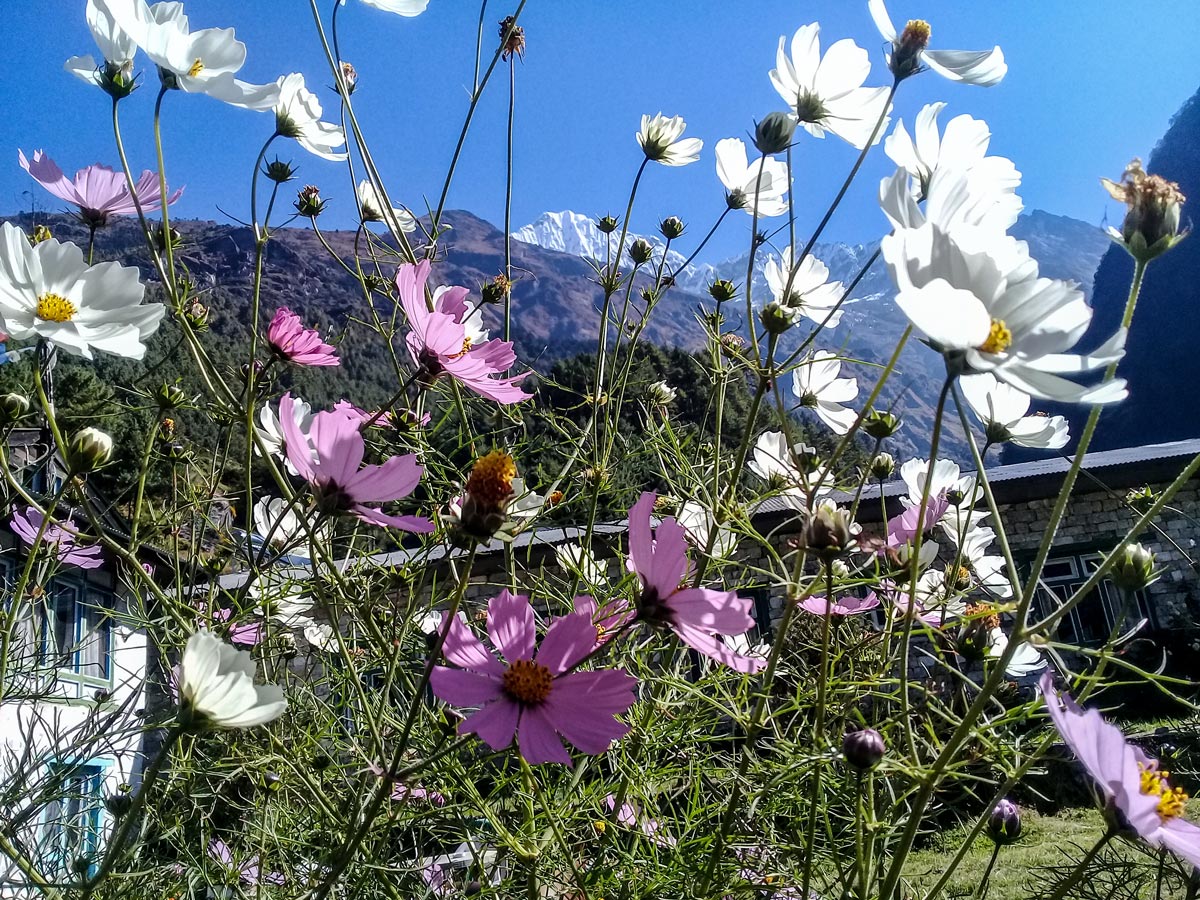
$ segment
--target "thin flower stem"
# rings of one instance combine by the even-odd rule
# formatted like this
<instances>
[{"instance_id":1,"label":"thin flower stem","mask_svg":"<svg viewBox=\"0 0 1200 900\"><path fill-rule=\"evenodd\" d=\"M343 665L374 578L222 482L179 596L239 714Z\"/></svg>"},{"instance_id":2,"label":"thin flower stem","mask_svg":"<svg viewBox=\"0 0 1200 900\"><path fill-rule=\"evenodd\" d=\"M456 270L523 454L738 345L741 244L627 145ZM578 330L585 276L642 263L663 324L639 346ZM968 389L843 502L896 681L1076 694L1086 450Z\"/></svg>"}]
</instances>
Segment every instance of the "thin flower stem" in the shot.
<instances>
[{"instance_id":1,"label":"thin flower stem","mask_svg":"<svg viewBox=\"0 0 1200 900\"><path fill-rule=\"evenodd\" d=\"M153 117L153 127L157 159L160 194L162 240L166 257L166 270L172 292L176 291L173 245L169 221L167 181L161 129L162 103L169 89L163 84L156 98Z\"/></svg>"},{"instance_id":2,"label":"thin flower stem","mask_svg":"<svg viewBox=\"0 0 1200 900\"><path fill-rule=\"evenodd\" d=\"M990 877L997 861L1002 847L1001 843L995 843L993 850L988 863L984 871L979 884L974 895L979 900L983 900L986 896L989 885Z\"/></svg>"},{"instance_id":3,"label":"thin flower stem","mask_svg":"<svg viewBox=\"0 0 1200 900\"><path fill-rule=\"evenodd\" d=\"M824 565L826 580L826 607L822 620L821 648L819 662L813 745L820 751L826 744L824 735L830 660L829 656L833 605L835 600L831 561L826 560ZM809 799L808 819L805 841L805 862L802 880L801 897L808 897L813 869L816 860L815 843L817 817L822 781L823 766L817 765L811 773L812 787Z\"/></svg>"},{"instance_id":4,"label":"thin flower stem","mask_svg":"<svg viewBox=\"0 0 1200 900\"><path fill-rule=\"evenodd\" d=\"M746 310L746 326L749 332L756 362L761 358L761 354L756 325L752 297L752 290L755 258L760 244L758 231L759 205L761 182L766 156L759 159L759 170L756 177L755 193L752 209L751 236L751 246L748 256L746 281L744 286ZM780 302L786 306L787 296L786 291Z\"/></svg>"},{"instance_id":5,"label":"thin flower stem","mask_svg":"<svg viewBox=\"0 0 1200 900\"><path fill-rule=\"evenodd\" d=\"M545 814L551 832L566 860L573 878L583 900L590 900L583 875L579 870L572 851L563 834L555 817L553 809L537 780L531 773L530 783L535 797L540 804ZM585 764L581 761L580 768Z\"/></svg>"},{"instance_id":6,"label":"thin flower stem","mask_svg":"<svg viewBox=\"0 0 1200 900\"><path fill-rule=\"evenodd\" d=\"M482 0L479 17L475 58L472 93L477 92L479 88L479 78L481 63L483 37L485 25L486 12L488 0Z\"/></svg>"},{"instance_id":7,"label":"thin flower stem","mask_svg":"<svg viewBox=\"0 0 1200 900\"><path fill-rule=\"evenodd\" d=\"M1068 893L1080 880L1086 872L1087 868L1103 849L1114 837L1115 833L1112 829L1108 829L1092 848L1084 856L1072 872L1059 883L1053 893L1047 896L1044 900L1062 900Z\"/></svg>"},{"instance_id":8,"label":"thin flower stem","mask_svg":"<svg viewBox=\"0 0 1200 900\"><path fill-rule=\"evenodd\" d=\"M731 210L728 206L722 212L705 236L692 252L668 277L673 282L678 276L699 254L716 232Z\"/></svg>"},{"instance_id":9,"label":"thin flower stem","mask_svg":"<svg viewBox=\"0 0 1200 900\"><path fill-rule=\"evenodd\" d=\"M516 54L512 52L509 56L509 94L506 139L506 179L504 225L504 271L506 282L504 297L503 328L503 340L511 341L511 303L512 299L511 282L512 275L511 232L511 223L513 188L513 147L515 104L515 76Z\"/></svg>"}]
</instances>

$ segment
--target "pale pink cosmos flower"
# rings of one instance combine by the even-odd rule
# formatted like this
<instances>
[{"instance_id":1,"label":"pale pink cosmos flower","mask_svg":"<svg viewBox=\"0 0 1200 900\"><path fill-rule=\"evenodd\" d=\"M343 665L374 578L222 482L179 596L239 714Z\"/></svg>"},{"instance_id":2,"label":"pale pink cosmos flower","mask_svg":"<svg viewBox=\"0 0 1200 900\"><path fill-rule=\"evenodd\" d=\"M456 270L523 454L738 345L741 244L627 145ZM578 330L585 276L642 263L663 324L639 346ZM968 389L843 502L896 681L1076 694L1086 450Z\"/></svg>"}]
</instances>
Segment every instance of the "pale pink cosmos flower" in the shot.
<instances>
[{"instance_id":1,"label":"pale pink cosmos flower","mask_svg":"<svg viewBox=\"0 0 1200 900\"><path fill-rule=\"evenodd\" d=\"M416 784L408 784L397 782L393 784L393 789L390 798L394 801L426 801L437 806L445 806L445 796L439 792L430 790ZM380 764L371 762L366 769L377 778L384 778L386 774L385 768Z\"/></svg>"},{"instance_id":2,"label":"pale pink cosmos flower","mask_svg":"<svg viewBox=\"0 0 1200 900\"><path fill-rule=\"evenodd\" d=\"M239 646L248 647L256 646L261 642L263 626L261 622L236 624L229 627L226 633L230 642ZM212 618L216 623L228 623L232 616L232 610L225 608L218 608L213 611Z\"/></svg>"},{"instance_id":3,"label":"pale pink cosmos flower","mask_svg":"<svg viewBox=\"0 0 1200 900\"><path fill-rule=\"evenodd\" d=\"M675 847L678 842L675 838L662 832L661 821L642 815L634 804L626 800L616 814L616 823L629 828L635 828L641 831L654 843L664 847ZM614 794L608 794L605 801L605 806L609 812L614 812L616 805Z\"/></svg>"},{"instance_id":4,"label":"pale pink cosmos flower","mask_svg":"<svg viewBox=\"0 0 1200 900\"><path fill-rule=\"evenodd\" d=\"M937 496L930 496L926 503L924 516L920 516L920 503L906 507L903 512L887 520L887 547L898 548L911 542L917 533L918 518L921 517L921 529L927 533L933 529L949 509L949 503L943 492Z\"/></svg>"},{"instance_id":5,"label":"pale pink cosmos flower","mask_svg":"<svg viewBox=\"0 0 1200 900\"><path fill-rule=\"evenodd\" d=\"M102 548L98 545L82 545L77 543L78 531L72 519L62 523L48 525L42 535L42 542L52 548L59 563L90 570L103 565ZM34 546L45 519L39 510L31 506L23 512L14 512L9 525L27 546Z\"/></svg>"},{"instance_id":6,"label":"pale pink cosmos flower","mask_svg":"<svg viewBox=\"0 0 1200 900\"><path fill-rule=\"evenodd\" d=\"M863 614L879 606L880 602L875 592L871 591L864 597L844 596L837 600L831 605L826 597L816 596L809 596L798 604L800 608L815 615L823 616L827 614L838 617Z\"/></svg>"},{"instance_id":7,"label":"pale pink cosmos flower","mask_svg":"<svg viewBox=\"0 0 1200 900\"><path fill-rule=\"evenodd\" d=\"M1131 832L1151 846L1167 849L1200 868L1200 827L1182 818L1188 794L1168 783L1169 773L1160 768L1159 761L1149 757L1139 748L1129 743L1117 727L1105 721L1096 709L1082 709L1070 696L1055 689L1053 675L1047 671L1039 682L1049 715L1060 735L1094 781L1103 796L1105 811L1125 833Z\"/></svg>"},{"instance_id":8,"label":"pale pink cosmos flower","mask_svg":"<svg viewBox=\"0 0 1200 900\"><path fill-rule=\"evenodd\" d=\"M515 734L520 755L531 764L554 763L572 764L559 735L585 754L599 754L628 732L630 726L616 719L634 704L637 680L622 670L570 671L596 647L596 629L588 616L574 613L553 620L535 653L536 631L533 609L527 597L503 591L488 602L487 629L492 643L502 656L500 660L473 633L458 615L450 623L443 649L446 659L459 668L435 666L430 681L434 694L451 705L479 708L459 724L459 733L474 733L495 751L510 746Z\"/></svg>"},{"instance_id":9,"label":"pale pink cosmos flower","mask_svg":"<svg viewBox=\"0 0 1200 900\"><path fill-rule=\"evenodd\" d=\"M505 377L496 377L512 368L516 358L512 343L492 338L474 347L468 324L477 333L466 300L469 292L466 288L440 286L433 291L433 311L426 306L425 287L430 273L430 261L424 260L417 264L405 264L399 267L396 277L397 291L411 329L407 341L410 353L425 378L430 381L446 373L474 392L501 404L512 404L531 397L517 385L528 373Z\"/></svg>"},{"instance_id":10,"label":"pale pink cosmos flower","mask_svg":"<svg viewBox=\"0 0 1200 900\"><path fill-rule=\"evenodd\" d=\"M406 497L415 489L423 473L415 454L391 457L380 465L361 465L365 454L365 443L360 430L361 420L357 414L344 408L315 413L309 433L305 435L296 423L292 408L294 401L289 392L280 399L280 421L287 455L298 475L309 482L321 510L327 513L349 513L370 524L419 533L430 533L434 527L430 520L416 516L389 516L372 504L380 504Z\"/></svg>"},{"instance_id":11,"label":"pale pink cosmos flower","mask_svg":"<svg viewBox=\"0 0 1200 900\"><path fill-rule=\"evenodd\" d=\"M703 588L680 587L691 571L687 555L687 541L684 530L673 517L664 519L652 535L650 520L656 494L646 491L629 512L629 553L628 568L638 576L642 589L637 605L637 618L650 624L668 627L686 644L700 653L743 673L759 672L766 664L763 660L739 654L721 642L718 635L730 636L743 634L755 625L750 613L752 600L737 596L735 591L720 591Z\"/></svg>"},{"instance_id":12,"label":"pale pink cosmos flower","mask_svg":"<svg viewBox=\"0 0 1200 900\"><path fill-rule=\"evenodd\" d=\"M34 151L32 160L27 159L23 152L19 150L19 163L31 176L53 195L77 207L81 220L91 228L106 226L113 215L136 215L138 202L145 213L161 207L161 194L158 174L149 170L143 171L134 186L134 192L130 192L125 174L103 165L94 164L76 172L74 179L69 181L59 166L41 150ZM184 191L180 188L168 197L168 205L174 204Z\"/></svg>"},{"instance_id":13,"label":"pale pink cosmos flower","mask_svg":"<svg viewBox=\"0 0 1200 900\"><path fill-rule=\"evenodd\" d=\"M232 852L228 845L222 840L216 837L209 845L208 852L211 857L216 860L228 871L232 874L236 874L239 881L243 884L254 886L263 883L277 886L285 884L287 880L283 874L278 872L270 872L263 875L260 869L260 857L256 854L240 866L235 866Z\"/></svg>"},{"instance_id":14,"label":"pale pink cosmos flower","mask_svg":"<svg viewBox=\"0 0 1200 900\"><path fill-rule=\"evenodd\" d=\"M340 366L340 361L335 347L324 342L317 330L306 328L298 315L286 307L281 307L276 312L268 328L268 341L274 352L280 357L295 364L305 366Z\"/></svg>"}]
</instances>

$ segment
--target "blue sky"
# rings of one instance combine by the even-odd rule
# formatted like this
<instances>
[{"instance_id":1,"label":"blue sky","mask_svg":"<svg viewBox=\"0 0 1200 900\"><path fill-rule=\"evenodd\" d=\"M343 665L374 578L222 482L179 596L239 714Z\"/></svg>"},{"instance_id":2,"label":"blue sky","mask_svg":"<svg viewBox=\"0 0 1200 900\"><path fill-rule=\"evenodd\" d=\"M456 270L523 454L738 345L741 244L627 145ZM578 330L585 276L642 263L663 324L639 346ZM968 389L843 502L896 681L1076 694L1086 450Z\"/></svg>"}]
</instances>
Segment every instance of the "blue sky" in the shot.
<instances>
[{"instance_id":1,"label":"blue sky","mask_svg":"<svg viewBox=\"0 0 1200 900\"><path fill-rule=\"evenodd\" d=\"M529 43L526 61L518 63L515 228L547 210L571 209L590 214L621 213L641 154L633 138L642 112L683 115L706 147L701 161L682 170L651 166L632 223L643 232L667 215L680 215L698 240L723 207L711 148L721 137L746 135L755 119L783 105L768 81L778 38L813 20L822 23L822 46L849 36L874 54L871 84L886 84L881 44L863 0L530 0L522 17ZM1112 207L1097 183L1100 176L1117 177L1131 155L1147 155L1179 106L1200 86L1200 55L1195 53L1200 7L1194 0L996 0L984 4L947 0L890 0L893 19L926 18L933 24L933 45L946 48L1004 47L1011 71L1002 85L988 89L952 84L928 72L901 85L894 115L909 121L925 102L946 100L948 116L966 112L986 120L993 131L992 152L1011 157L1024 174L1025 205L1098 223ZM417 209L437 197L465 110L472 75L479 4L470 0L435 0L419 19L399 18L351 0L340 16L344 56L359 68L357 110L395 198ZM18 36L23 56L0 69L0 103L7 117L0 153L0 212L60 205L17 167L16 150L44 149L69 172L95 161L115 164L108 98L61 70L67 56L95 51L83 19L84 0L46 0L37 4L4 4L5 31ZM245 217L252 159L272 127L268 116L225 108L209 98L176 94L167 99L165 126L170 181L188 185L178 215L221 220L220 210ZM250 50L243 78L263 82L289 71L303 71L331 112L334 99L306 0L185 0L193 27L235 27ZM447 204L502 223L507 75L496 78L478 114ZM820 142L803 136L795 154L800 222L815 224L853 161L854 150L834 137ZM885 229L874 195L890 165L878 147L826 235L848 241L872 240ZM285 144L280 151L300 164L300 180L318 183L332 202L325 224L348 226L353 205L346 170ZM134 168L154 167L149 133L155 76L142 65L149 86L121 105ZM739 216L705 255L714 260L746 249L749 217ZM517 0L489 0L485 46L492 48L496 24Z\"/></svg>"}]
</instances>

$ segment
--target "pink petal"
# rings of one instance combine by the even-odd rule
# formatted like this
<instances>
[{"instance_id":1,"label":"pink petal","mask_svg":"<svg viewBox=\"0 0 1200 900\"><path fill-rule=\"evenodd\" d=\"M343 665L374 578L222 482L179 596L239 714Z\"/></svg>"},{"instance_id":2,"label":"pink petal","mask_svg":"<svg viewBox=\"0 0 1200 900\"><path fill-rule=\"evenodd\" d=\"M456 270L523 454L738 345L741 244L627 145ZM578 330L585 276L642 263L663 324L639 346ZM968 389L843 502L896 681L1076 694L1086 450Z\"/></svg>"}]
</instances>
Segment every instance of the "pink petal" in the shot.
<instances>
[{"instance_id":1,"label":"pink petal","mask_svg":"<svg viewBox=\"0 0 1200 900\"><path fill-rule=\"evenodd\" d=\"M521 714L521 707L504 696L486 705L460 723L458 730L460 734L475 733L480 739L494 750L500 750L509 746L512 742Z\"/></svg>"},{"instance_id":2,"label":"pink petal","mask_svg":"<svg viewBox=\"0 0 1200 900\"><path fill-rule=\"evenodd\" d=\"M1178 817L1167 821L1160 829L1157 836L1162 845L1187 861L1194 867L1200 867L1200 827Z\"/></svg>"},{"instance_id":3,"label":"pink petal","mask_svg":"<svg viewBox=\"0 0 1200 900\"><path fill-rule=\"evenodd\" d=\"M650 527L650 517L655 503L656 495L650 492L645 492L629 511L628 518L629 559L632 570L640 576L645 584L650 584L649 576L654 564L654 542Z\"/></svg>"},{"instance_id":4,"label":"pink petal","mask_svg":"<svg viewBox=\"0 0 1200 900\"><path fill-rule=\"evenodd\" d=\"M406 497L415 489L424 471L418 463L415 453L401 456L393 456L380 465L367 465L351 476L347 482L338 483L353 500L359 503L381 503Z\"/></svg>"},{"instance_id":5,"label":"pink petal","mask_svg":"<svg viewBox=\"0 0 1200 900\"><path fill-rule=\"evenodd\" d=\"M760 659L740 655L723 644L716 637L693 626L685 624L671 626L684 643L706 656L729 667L735 671L747 674L757 673L765 666L765 662Z\"/></svg>"},{"instance_id":6,"label":"pink petal","mask_svg":"<svg viewBox=\"0 0 1200 900\"><path fill-rule=\"evenodd\" d=\"M481 706L493 700L500 698L502 694L501 682L497 677L463 669L435 666L430 674L430 683L433 693L445 702L455 706L470 707Z\"/></svg>"},{"instance_id":7,"label":"pink petal","mask_svg":"<svg viewBox=\"0 0 1200 900\"><path fill-rule=\"evenodd\" d=\"M460 614L453 618L443 646L443 654L448 661L459 667L492 676L498 679L504 675L505 668L469 628ZM441 626L445 628L445 616Z\"/></svg>"},{"instance_id":8,"label":"pink petal","mask_svg":"<svg viewBox=\"0 0 1200 900\"><path fill-rule=\"evenodd\" d=\"M571 760L548 717L544 706L526 708L522 713L518 734L518 746L522 757L530 764L540 764L553 762L571 765Z\"/></svg>"},{"instance_id":9,"label":"pink petal","mask_svg":"<svg viewBox=\"0 0 1200 900\"><path fill-rule=\"evenodd\" d=\"M536 661L550 669L552 674L559 675L576 664L595 648L597 641L597 632L591 616L585 612L576 612L555 619L549 627L538 649Z\"/></svg>"},{"instance_id":10,"label":"pink petal","mask_svg":"<svg viewBox=\"0 0 1200 900\"><path fill-rule=\"evenodd\" d=\"M365 451L365 444L358 427L341 416L323 411L315 414L310 430L310 436L317 455L316 469L320 478L329 480L343 488L352 481L362 462ZM291 443L289 439L284 442L290 447Z\"/></svg>"},{"instance_id":11,"label":"pink petal","mask_svg":"<svg viewBox=\"0 0 1200 900\"><path fill-rule=\"evenodd\" d=\"M381 527L388 527L415 533L431 533L435 526L430 520L417 516L390 516L375 508L356 504L351 507L350 511L362 521Z\"/></svg>"},{"instance_id":12,"label":"pink petal","mask_svg":"<svg viewBox=\"0 0 1200 900\"><path fill-rule=\"evenodd\" d=\"M671 610L675 621L698 627L703 631L728 635L742 634L754 626L754 621L749 612L753 602L747 598L738 597L735 592L725 592L700 588L677 591L663 602Z\"/></svg>"},{"instance_id":13,"label":"pink petal","mask_svg":"<svg viewBox=\"0 0 1200 900\"><path fill-rule=\"evenodd\" d=\"M634 691L637 680L620 670L602 670L573 673L556 680L550 696L542 707L558 732L581 751L590 754L601 754L616 740L628 733L630 727L614 717L624 713L637 701Z\"/></svg>"},{"instance_id":14,"label":"pink petal","mask_svg":"<svg viewBox=\"0 0 1200 900\"><path fill-rule=\"evenodd\" d=\"M487 620L488 632L493 644L504 658L510 662L532 659L536 635L533 609L527 596L510 594L506 589L488 602Z\"/></svg>"}]
</instances>

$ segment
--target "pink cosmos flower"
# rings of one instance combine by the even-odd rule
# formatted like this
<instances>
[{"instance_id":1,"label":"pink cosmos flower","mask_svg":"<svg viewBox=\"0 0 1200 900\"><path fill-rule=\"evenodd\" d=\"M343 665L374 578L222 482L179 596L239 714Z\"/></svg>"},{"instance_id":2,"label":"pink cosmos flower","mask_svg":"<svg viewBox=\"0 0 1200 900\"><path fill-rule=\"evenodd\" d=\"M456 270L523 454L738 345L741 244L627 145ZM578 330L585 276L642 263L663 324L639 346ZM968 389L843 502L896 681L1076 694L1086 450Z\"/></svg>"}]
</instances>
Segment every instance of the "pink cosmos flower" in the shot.
<instances>
[{"instance_id":1,"label":"pink cosmos flower","mask_svg":"<svg viewBox=\"0 0 1200 900\"><path fill-rule=\"evenodd\" d=\"M875 592L871 591L864 597L844 596L834 602L831 606L827 598L818 596L809 596L798 604L800 608L815 615L823 616L827 614L840 617L863 614L879 606L880 602Z\"/></svg>"},{"instance_id":2,"label":"pink cosmos flower","mask_svg":"<svg viewBox=\"0 0 1200 900\"><path fill-rule=\"evenodd\" d=\"M1159 762L1129 743L1117 727L1105 721L1096 709L1083 710L1070 696L1055 689L1052 673L1046 672L1040 682L1048 712L1058 732L1095 782L1104 798L1106 812L1114 816L1122 829L1135 834L1151 846L1166 848L1196 866L1200 866L1200 827L1181 818L1188 795L1168 782L1170 773L1160 769Z\"/></svg>"},{"instance_id":3,"label":"pink cosmos flower","mask_svg":"<svg viewBox=\"0 0 1200 900\"><path fill-rule=\"evenodd\" d=\"M499 660L471 631L460 616L452 619L443 649L446 659L460 668L435 666L430 680L434 694L451 705L479 707L459 725L459 733L474 733L496 751L511 745L515 733L521 756L531 764L554 762L572 764L559 736L586 754L600 754L630 729L616 718L634 704L637 680L623 670L571 671L596 645L596 630L588 616L574 613L553 620L535 653L536 628L530 599L504 591L488 602L487 627L491 641L502 656Z\"/></svg>"},{"instance_id":4,"label":"pink cosmos flower","mask_svg":"<svg viewBox=\"0 0 1200 900\"><path fill-rule=\"evenodd\" d=\"M28 173L53 195L79 208L81 218L89 227L96 228L106 225L112 215L136 215L135 194L130 192L125 175L106 166L94 164L76 172L73 181L69 181L58 165L41 150L35 151L31 162L19 149L19 163ZM135 184L136 198L145 213L162 206L158 174L145 169ZM174 204L184 191L180 188L168 197L168 205Z\"/></svg>"},{"instance_id":5,"label":"pink cosmos flower","mask_svg":"<svg viewBox=\"0 0 1200 900\"><path fill-rule=\"evenodd\" d=\"M430 261L424 260L419 263L401 265L396 276L397 291L411 329L407 339L410 354L428 381L447 374L478 394L501 404L512 404L531 397L517 386L527 373L506 377L495 377L513 367L516 358L512 343L493 339L474 347L468 325L478 334L470 319L466 288L441 286L433 291L434 307L432 311L426 306L425 289L430 270Z\"/></svg>"},{"instance_id":6,"label":"pink cosmos flower","mask_svg":"<svg viewBox=\"0 0 1200 900\"><path fill-rule=\"evenodd\" d=\"M292 407L294 402L289 392L280 399L280 418L288 458L299 475L310 483L320 509L328 513L349 513L370 524L419 533L432 532L434 525L427 519L415 516L388 516L371 504L379 504L409 496L424 473L414 454L391 457L382 464L361 466L365 451L365 443L360 430L361 421L356 414L345 409L319 412L314 416L308 435L303 434L296 422Z\"/></svg>"},{"instance_id":7,"label":"pink cosmos flower","mask_svg":"<svg viewBox=\"0 0 1200 900\"><path fill-rule=\"evenodd\" d=\"M262 622L244 623L231 626L227 631L228 640L234 644L245 647L257 646L262 641ZM217 608L213 613L212 617L215 622L222 623L228 623L232 615L232 610L224 608Z\"/></svg>"},{"instance_id":8,"label":"pink cosmos flower","mask_svg":"<svg viewBox=\"0 0 1200 900\"><path fill-rule=\"evenodd\" d=\"M445 806L445 796L437 791L431 791L419 785L396 782L393 786L391 797L392 801L420 801L424 800L436 806ZM373 762L368 765L367 769L378 778L383 778L387 772L382 765Z\"/></svg>"},{"instance_id":9,"label":"pink cosmos flower","mask_svg":"<svg viewBox=\"0 0 1200 900\"><path fill-rule=\"evenodd\" d=\"M904 617L912 613L916 619L931 627L938 628L942 627L951 615L943 608L927 609L920 597L920 584L918 584L918 597L914 600L911 596L911 591L910 587L885 580L880 583L880 590L891 600L897 615Z\"/></svg>"},{"instance_id":10,"label":"pink cosmos flower","mask_svg":"<svg viewBox=\"0 0 1200 900\"><path fill-rule=\"evenodd\" d=\"M281 307L276 312L268 328L268 342L276 354L287 361L304 366L340 366L340 361L333 346L324 342L317 330L305 328L299 316L286 307Z\"/></svg>"},{"instance_id":11,"label":"pink cosmos flower","mask_svg":"<svg viewBox=\"0 0 1200 900\"><path fill-rule=\"evenodd\" d=\"M887 547L898 548L911 542L916 535L920 507L919 503L908 507L901 513L887 521ZM921 525L925 532L931 532L950 506L944 493L928 499Z\"/></svg>"},{"instance_id":12,"label":"pink cosmos flower","mask_svg":"<svg viewBox=\"0 0 1200 900\"><path fill-rule=\"evenodd\" d=\"M638 576L643 590L637 604L637 615L640 620L672 629L683 642L697 651L742 673L755 673L765 666L764 660L738 654L721 642L717 635L741 635L755 625L750 613L752 601L730 592L680 586L692 571L687 556L687 542L684 530L673 517L664 519L652 536L650 520L655 500L655 493L645 492L629 512L629 553L628 568Z\"/></svg>"},{"instance_id":13,"label":"pink cosmos flower","mask_svg":"<svg viewBox=\"0 0 1200 900\"><path fill-rule=\"evenodd\" d=\"M617 823L628 828L635 828L641 831L654 843L664 847L676 847L677 841L674 837L661 833L662 826L660 821L641 815L636 806L627 801L622 804L616 816ZM608 794L605 801L606 808L611 812L615 809L615 798L614 794Z\"/></svg>"},{"instance_id":14,"label":"pink cosmos flower","mask_svg":"<svg viewBox=\"0 0 1200 900\"><path fill-rule=\"evenodd\" d=\"M613 637L626 625L636 619L636 612L625 598L614 598L600 607L593 596L582 595L576 597L573 604L573 609L576 614L584 615L595 625L597 645L605 643Z\"/></svg>"},{"instance_id":15,"label":"pink cosmos flower","mask_svg":"<svg viewBox=\"0 0 1200 900\"><path fill-rule=\"evenodd\" d=\"M265 884L282 885L286 883L287 879L282 873L272 872L262 875L260 869L260 857L256 854L239 867L235 866L231 849L223 840L216 838L210 844L208 850L209 855L220 863L226 870L236 873L240 882L247 885L257 885L261 882Z\"/></svg>"},{"instance_id":16,"label":"pink cosmos flower","mask_svg":"<svg viewBox=\"0 0 1200 900\"><path fill-rule=\"evenodd\" d=\"M99 567L103 564L102 548L98 545L81 545L77 543L78 532L73 520L66 520L63 524L49 524L42 535L42 541L53 548L59 563L90 570ZM44 522L44 515L32 505L22 512L14 512L10 522L13 532L18 535L25 544L32 547Z\"/></svg>"}]
</instances>

